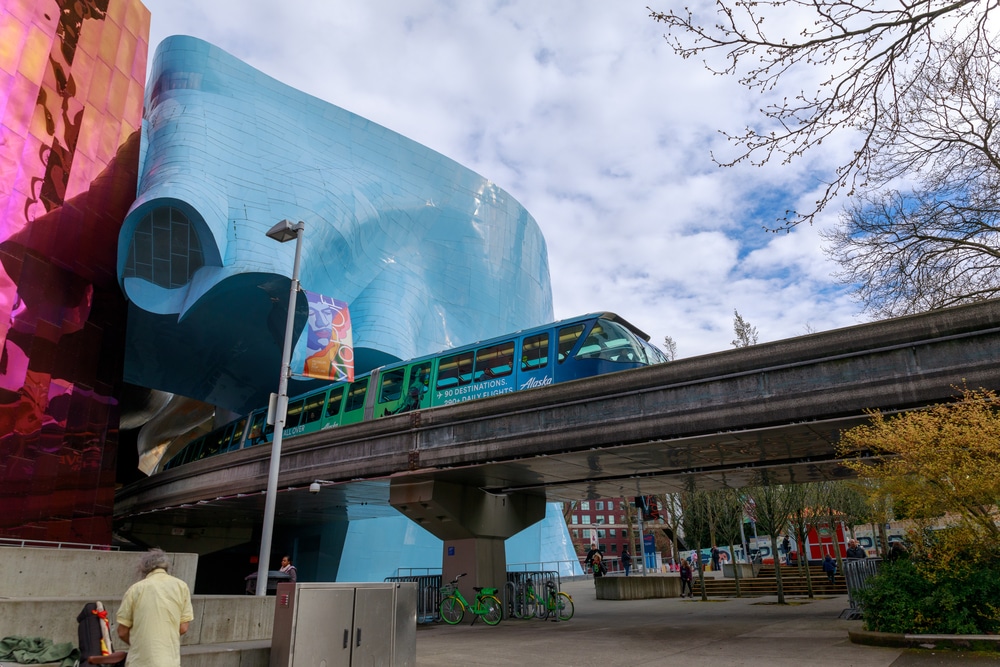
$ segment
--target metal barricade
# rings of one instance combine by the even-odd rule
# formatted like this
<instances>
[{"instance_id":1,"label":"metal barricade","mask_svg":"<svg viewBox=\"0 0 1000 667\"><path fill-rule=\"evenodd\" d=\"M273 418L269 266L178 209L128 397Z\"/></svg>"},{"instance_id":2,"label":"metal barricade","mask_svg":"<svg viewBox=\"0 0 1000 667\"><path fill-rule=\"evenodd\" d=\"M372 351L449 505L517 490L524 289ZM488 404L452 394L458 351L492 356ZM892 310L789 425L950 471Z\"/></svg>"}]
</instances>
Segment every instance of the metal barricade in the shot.
<instances>
[{"instance_id":1,"label":"metal barricade","mask_svg":"<svg viewBox=\"0 0 1000 667\"><path fill-rule=\"evenodd\" d=\"M442 582L442 574L427 574L425 575L414 575L390 577L385 577L384 582L413 582L418 584L417 597L417 623L423 623L434 622L438 620L441 597L440 589Z\"/></svg>"},{"instance_id":2,"label":"metal barricade","mask_svg":"<svg viewBox=\"0 0 1000 667\"><path fill-rule=\"evenodd\" d=\"M878 573L881 559L873 558L866 559L849 559L844 561L844 574L847 587L850 607L841 614L841 618L858 619L863 616L863 606L858 598L857 593L869 587L871 578Z\"/></svg>"}]
</instances>

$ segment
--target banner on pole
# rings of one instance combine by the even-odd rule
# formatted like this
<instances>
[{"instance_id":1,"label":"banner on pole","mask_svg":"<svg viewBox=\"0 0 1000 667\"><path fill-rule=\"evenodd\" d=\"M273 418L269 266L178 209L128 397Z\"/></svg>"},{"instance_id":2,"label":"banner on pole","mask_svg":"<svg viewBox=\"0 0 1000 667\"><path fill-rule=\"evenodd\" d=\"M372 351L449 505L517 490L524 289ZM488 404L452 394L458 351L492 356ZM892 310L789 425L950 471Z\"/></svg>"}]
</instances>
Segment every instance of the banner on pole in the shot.
<instances>
[{"instance_id":1,"label":"banner on pole","mask_svg":"<svg viewBox=\"0 0 1000 667\"><path fill-rule=\"evenodd\" d=\"M292 373L313 378L337 381L354 381L354 355L350 313L346 303L321 294L302 290L308 302L309 312L307 325L296 346L291 362Z\"/></svg>"}]
</instances>

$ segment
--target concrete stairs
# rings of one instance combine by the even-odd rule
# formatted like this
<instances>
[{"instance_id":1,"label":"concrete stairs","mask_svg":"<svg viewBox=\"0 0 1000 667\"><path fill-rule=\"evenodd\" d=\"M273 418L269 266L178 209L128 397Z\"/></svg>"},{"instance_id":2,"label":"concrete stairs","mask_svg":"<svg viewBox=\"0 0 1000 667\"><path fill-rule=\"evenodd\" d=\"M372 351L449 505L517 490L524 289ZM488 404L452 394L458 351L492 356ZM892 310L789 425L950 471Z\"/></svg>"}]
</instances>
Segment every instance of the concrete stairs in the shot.
<instances>
[{"instance_id":1,"label":"concrete stairs","mask_svg":"<svg viewBox=\"0 0 1000 667\"><path fill-rule=\"evenodd\" d=\"M777 582L773 566L760 566L755 577L740 577L740 592L743 597L777 596ZM810 572L813 595L847 595L846 583L842 574L836 574L834 584L829 583L827 576L819 565L810 565ZM781 566L783 592L787 596L804 596L809 595L805 570L795 566ZM711 597L736 597L736 583L734 578L705 577L705 593ZM697 575L693 582L693 589L696 596L700 594L700 586Z\"/></svg>"}]
</instances>

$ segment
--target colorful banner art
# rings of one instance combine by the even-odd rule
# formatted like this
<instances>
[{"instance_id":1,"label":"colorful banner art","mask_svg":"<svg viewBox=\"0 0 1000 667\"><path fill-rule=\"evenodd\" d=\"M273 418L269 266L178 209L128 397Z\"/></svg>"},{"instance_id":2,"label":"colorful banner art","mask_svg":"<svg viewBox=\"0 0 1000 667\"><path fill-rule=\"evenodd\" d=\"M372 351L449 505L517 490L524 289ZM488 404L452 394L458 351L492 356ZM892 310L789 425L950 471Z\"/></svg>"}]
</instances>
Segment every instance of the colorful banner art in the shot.
<instances>
[{"instance_id":1,"label":"colorful banner art","mask_svg":"<svg viewBox=\"0 0 1000 667\"><path fill-rule=\"evenodd\" d=\"M302 290L309 304L309 313L307 326L295 348L291 363L292 374L313 378L339 381L343 380L352 381L354 377L354 355L350 314L346 303L320 294Z\"/></svg>"}]
</instances>

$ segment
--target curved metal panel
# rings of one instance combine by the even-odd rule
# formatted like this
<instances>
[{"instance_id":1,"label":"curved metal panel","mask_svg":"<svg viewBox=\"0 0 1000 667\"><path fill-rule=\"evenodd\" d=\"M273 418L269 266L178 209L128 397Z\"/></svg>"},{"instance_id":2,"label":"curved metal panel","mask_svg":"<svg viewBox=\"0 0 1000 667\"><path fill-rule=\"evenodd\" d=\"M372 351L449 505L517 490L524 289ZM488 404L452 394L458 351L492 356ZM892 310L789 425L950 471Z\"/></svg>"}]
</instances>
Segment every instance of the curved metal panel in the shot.
<instances>
[{"instance_id":1,"label":"curved metal panel","mask_svg":"<svg viewBox=\"0 0 1000 667\"><path fill-rule=\"evenodd\" d=\"M190 37L172 37L161 43L154 61L146 99L146 142L138 198L124 224L119 243L119 279L131 302L126 377L129 382L177 393L241 411L260 406L277 383L282 327L295 244L277 244L264 233L281 218L305 221L301 286L349 303L359 372L391 359L409 358L552 320L552 301L545 242L535 221L519 203L495 184L448 158L370 121L282 84L211 45ZM177 295L122 279L121 267L139 219L160 202L183 200L205 248L205 265Z\"/></svg>"}]
</instances>

